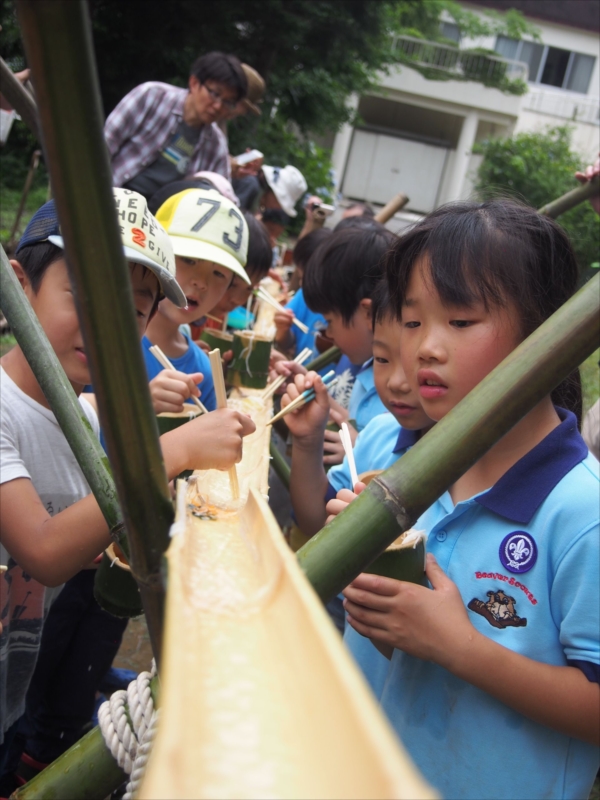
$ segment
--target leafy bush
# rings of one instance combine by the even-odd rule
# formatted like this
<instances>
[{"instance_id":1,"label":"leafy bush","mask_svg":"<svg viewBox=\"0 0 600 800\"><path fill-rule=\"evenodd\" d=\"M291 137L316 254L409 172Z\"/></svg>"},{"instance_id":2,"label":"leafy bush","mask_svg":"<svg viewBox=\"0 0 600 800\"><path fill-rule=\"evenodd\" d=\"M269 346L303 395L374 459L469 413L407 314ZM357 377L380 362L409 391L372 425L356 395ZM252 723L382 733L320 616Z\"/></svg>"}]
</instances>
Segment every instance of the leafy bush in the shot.
<instances>
[{"instance_id":1,"label":"leafy bush","mask_svg":"<svg viewBox=\"0 0 600 800\"><path fill-rule=\"evenodd\" d=\"M571 129L568 125L549 129L542 133L522 133L507 139L490 139L475 145L474 151L483 154L484 159L479 169L476 191L483 200L502 194L515 196L537 209L578 186L573 173L585 166L583 157L571 148ZM559 217L559 221L569 235L575 251L581 271L585 271L596 261L600 242L600 228L597 216L587 201Z\"/></svg>"}]
</instances>

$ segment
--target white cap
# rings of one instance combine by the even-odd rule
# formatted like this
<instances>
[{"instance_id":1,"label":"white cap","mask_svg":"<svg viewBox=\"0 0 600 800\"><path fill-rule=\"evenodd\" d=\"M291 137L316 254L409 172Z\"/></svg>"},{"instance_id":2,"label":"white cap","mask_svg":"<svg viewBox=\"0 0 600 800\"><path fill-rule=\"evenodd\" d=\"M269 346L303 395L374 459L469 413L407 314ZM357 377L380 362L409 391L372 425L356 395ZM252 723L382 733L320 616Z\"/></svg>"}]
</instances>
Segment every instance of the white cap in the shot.
<instances>
[{"instance_id":1,"label":"white cap","mask_svg":"<svg viewBox=\"0 0 600 800\"><path fill-rule=\"evenodd\" d=\"M303 175L296 167L289 165L282 168L269 166L264 165L262 169L265 178L269 186L272 190L282 208L289 217L297 217L297 212L294 207L297 202L300 198L308 189L307 183Z\"/></svg>"},{"instance_id":2,"label":"white cap","mask_svg":"<svg viewBox=\"0 0 600 800\"><path fill-rule=\"evenodd\" d=\"M176 279L175 255L168 234L148 209L146 198L132 190L114 187L113 191L125 258L130 261L144 265L154 273L160 282L161 288L166 297L178 307L184 307L188 304L185 295ZM55 245L64 249L62 236L52 235L47 238Z\"/></svg>"},{"instance_id":3,"label":"white cap","mask_svg":"<svg viewBox=\"0 0 600 800\"><path fill-rule=\"evenodd\" d=\"M157 219L163 224L170 237L176 255L184 257L206 260L220 265L229 269L249 284L250 280L244 269L247 257L249 233L247 224L241 213L232 202L215 190L192 188L178 193L168 198L156 212Z\"/></svg>"}]
</instances>

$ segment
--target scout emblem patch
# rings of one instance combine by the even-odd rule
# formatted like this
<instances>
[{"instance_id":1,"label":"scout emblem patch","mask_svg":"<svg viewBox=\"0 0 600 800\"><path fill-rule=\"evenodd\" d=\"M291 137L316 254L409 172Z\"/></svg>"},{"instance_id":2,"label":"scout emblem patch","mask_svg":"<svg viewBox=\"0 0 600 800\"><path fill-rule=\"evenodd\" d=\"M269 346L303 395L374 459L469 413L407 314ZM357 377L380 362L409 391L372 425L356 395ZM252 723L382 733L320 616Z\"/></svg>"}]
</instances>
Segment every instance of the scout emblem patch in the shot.
<instances>
[{"instance_id":1,"label":"scout emblem patch","mask_svg":"<svg viewBox=\"0 0 600 800\"><path fill-rule=\"evenodd\" d=\"M514 531L506 536L501 543L499 550L500 561L507 570L513 573L520 574L524 573L532 569L536 562L538 553L537 546L533 538L530 534L523 531Z\"/></svg>"},{"instance_id":2,"label":"scout emblem patch","mask_svg":"<svg viewBox=\"0 0 600 800\"><path fill-rule=\"evenodd\" d=\"M482 616L494 627L501 629L509 627L523 627L527 625L527 619L518 616L515 610L516 602L515 598L506 595L503 590L487 591L488 600L487 603L474 597L468 604L469 609Z\"/></svg>"}]
</instances>

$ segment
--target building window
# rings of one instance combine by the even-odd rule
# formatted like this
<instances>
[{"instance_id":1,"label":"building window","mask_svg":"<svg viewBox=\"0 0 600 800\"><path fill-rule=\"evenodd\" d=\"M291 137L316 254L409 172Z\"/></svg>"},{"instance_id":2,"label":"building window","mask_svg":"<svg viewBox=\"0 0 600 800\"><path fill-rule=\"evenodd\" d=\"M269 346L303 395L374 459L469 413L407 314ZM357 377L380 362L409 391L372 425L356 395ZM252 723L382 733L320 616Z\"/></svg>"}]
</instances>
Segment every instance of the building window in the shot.
<instances>
[{"instance_id":1,"label":"building window","mask_svg":"<svg viewBox=\"0 0 600 800\"><path fill-rule=\"evenodd\" d=\"M460 42L461 36L459 27L455 23L445 22L440 22L440 32L442 36L453 41L457 44L461 43Z\"/></svg>"},{"instance_id":2,"label":"building window","mask_svg":"<svg viewBox=\"0 0 600 800\"><path fill-rule=\"evenodd\" d=\"M527 63L529 68L529 82L556 87L584 94L587 93L595 62L595 57L529 41L519 41L503 36L498 36L495 49L502 57Z\"/></svg>"}]
</instances>

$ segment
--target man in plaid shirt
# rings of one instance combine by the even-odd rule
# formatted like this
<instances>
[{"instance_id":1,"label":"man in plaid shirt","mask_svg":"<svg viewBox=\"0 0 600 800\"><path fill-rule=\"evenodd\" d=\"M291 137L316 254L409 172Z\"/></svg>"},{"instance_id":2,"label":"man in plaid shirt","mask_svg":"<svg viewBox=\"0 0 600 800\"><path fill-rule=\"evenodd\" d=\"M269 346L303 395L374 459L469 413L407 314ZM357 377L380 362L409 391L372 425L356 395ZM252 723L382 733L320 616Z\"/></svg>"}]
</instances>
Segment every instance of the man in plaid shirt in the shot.
<instances>
[{"instance_id":1,"label":"man in plaid shirt","mask_svg":"<svg viewBox=\"0 0 600 800\"><path fill-rule=\"evenodd\" d=\"M104 132L111 159L113 185L125 187L139 192L148 198L164 185L202 170L216 172L230 179L230 170L227 141L216 123L228 114L247 93L247 79L236 56L213 52L200 57L192 66L187 90L159 82L149 82L137 86L120 102L107 119Z\"/></svg>"}]
</instances>

